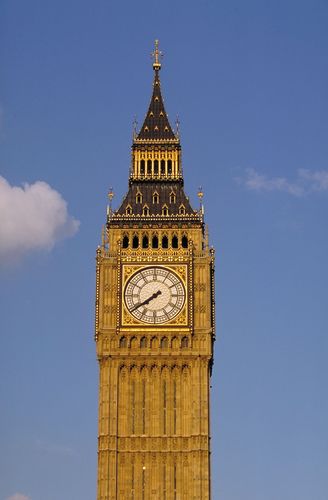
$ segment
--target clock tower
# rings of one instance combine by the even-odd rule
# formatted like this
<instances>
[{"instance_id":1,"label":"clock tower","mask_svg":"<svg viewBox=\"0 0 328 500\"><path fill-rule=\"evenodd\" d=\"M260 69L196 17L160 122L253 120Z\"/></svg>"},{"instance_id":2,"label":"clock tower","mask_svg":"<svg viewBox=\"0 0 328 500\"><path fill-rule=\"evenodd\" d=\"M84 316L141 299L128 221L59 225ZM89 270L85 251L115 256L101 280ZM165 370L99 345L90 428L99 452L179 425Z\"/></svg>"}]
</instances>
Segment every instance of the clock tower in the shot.
<instances>
[{"instance_id":1,"label":"clock tower","mask_svg":"<svg viewBox=\"0 0 328 500\"><path fill-rule=\"evenodd\" d=\"M128 191L118 209L107 208L107 221L102 244L97 250L95 338L100 371L99 384L98 488L96 500L210 500L210 379L212 363L215 320L214 315L214 250L209 248L207 232L205 228L202 203L199 210L194 210L184 190L179 133L171 128L164 106L160 83L161 55L156 40L153 63L154 77L151 101L142 127L134 133Z\"/></svg>"}]
</instances>

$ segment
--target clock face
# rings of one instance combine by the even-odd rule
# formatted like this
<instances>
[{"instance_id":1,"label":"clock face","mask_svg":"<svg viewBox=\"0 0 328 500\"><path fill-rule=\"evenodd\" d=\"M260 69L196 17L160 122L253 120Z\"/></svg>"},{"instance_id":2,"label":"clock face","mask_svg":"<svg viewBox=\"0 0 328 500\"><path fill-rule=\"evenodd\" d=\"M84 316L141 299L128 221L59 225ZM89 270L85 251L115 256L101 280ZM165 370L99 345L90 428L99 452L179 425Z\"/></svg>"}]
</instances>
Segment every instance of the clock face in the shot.
<instances>
[{"instance_id":1,"label":"clock face","mask_svg":"<svg viewBox=\"0 0 328 500\"><path fill-rule=\"evenodd\" d=\"M171 320L181 312L185 301L185 290L181 279L172 271L163 267L147 267L133 274L125 286L124 297L126 306L129 312L137 319L146 323L155 324L160 324Z\"/></svg>"}]
</instances>

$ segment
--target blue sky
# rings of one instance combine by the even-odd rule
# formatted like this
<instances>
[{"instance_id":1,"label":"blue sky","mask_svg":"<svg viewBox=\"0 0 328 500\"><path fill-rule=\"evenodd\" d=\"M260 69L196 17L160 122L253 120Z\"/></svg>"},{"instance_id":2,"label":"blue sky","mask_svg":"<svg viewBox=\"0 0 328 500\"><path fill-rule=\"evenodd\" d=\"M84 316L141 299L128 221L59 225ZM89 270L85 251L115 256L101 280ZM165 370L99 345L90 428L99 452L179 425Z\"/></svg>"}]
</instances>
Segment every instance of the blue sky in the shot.
<instances>
[{"instance_id":1,"label":"blue sky","mask_svg":"<svg viewBox=\"0 0 328 500\"><path fill-rule=\"evenodd\" d=\"M0 8L0 63L3 75L0 87L0 285L1 329L0 500L88 500L95 498L97 429L97 367L93 337L94 313L95 253L105 215L108 187L114 186L116 207L127 189L133 119L136 115L140 125L148 106L152 84L151 51L156 37L164 53L161 81L170 122L180 117L186 192L197 207L197 186L203 185L206 217L217 254L217 337L212 387L213 500L326 500L328 488L327 312L328 112L327 86L328 4L324 0L247 1L128 1L46 0L2 0Z\"/></svg>"}]
</instances>

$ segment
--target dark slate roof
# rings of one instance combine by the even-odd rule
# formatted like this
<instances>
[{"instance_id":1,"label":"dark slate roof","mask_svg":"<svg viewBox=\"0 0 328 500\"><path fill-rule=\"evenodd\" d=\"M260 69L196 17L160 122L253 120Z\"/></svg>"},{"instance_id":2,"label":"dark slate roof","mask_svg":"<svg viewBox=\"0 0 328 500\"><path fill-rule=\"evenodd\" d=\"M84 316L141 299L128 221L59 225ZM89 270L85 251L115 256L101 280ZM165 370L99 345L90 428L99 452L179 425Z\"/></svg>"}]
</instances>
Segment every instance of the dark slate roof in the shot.
<instances>
[{"instance_id":1,"label":"dark slate roof","mask_svg":"<svg viewBox=\"0 0 328 500\"><path fill-rule=\"evenodd\" d=\"M162 213L163 206L166 205L168 209L168 218L172 215L179 215L179 210L181 205L185 205L185 216L191 215L194 216L198 213L193 210L187 197L184 192L182 183L176 182L167 182L135 182L131 184L129 190L124 199L120 207L113 215L117 214L122 215L126 215L126 208L130 205L132 209L132 215L142 215L145 204L149 207L149 215L161 215ZM138 192L142 194L142 202L137 204L136 200ZM158 203L153 203L153 198L154 192L158 194L159 199ZM170 197L171 193L175 193L175 202L171 202Z\"/></svg>"},{"instance_id":2,"label":"dark slate roof","mask_svg":"<svg viewBox=\"0 0 328 500\"><path fill-rule=\"evenodd\" d=\"M153 87L153 92L148 111L139 133L136 138L136 141L143 140L153 141L160 140L178 140L174 133L169 122L165 109L160 87L159 70L155 68L155 73Z\"/></svg>"}]
</instances>

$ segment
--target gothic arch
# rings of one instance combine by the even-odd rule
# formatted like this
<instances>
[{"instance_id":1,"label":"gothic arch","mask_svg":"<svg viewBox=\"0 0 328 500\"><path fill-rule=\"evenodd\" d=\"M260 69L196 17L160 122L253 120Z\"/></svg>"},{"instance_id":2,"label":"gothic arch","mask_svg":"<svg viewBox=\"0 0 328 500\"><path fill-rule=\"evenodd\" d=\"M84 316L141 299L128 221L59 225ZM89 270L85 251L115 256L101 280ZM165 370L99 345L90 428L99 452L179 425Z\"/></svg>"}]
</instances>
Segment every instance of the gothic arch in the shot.
<instances>
[{"instance_id":1,"label":"gothic arch","mask_svg":"<svg viewBox=\"0 0 328 500\"><path fill-rule=\"evenodd\" d=\"M168 349L168 339L165 335L165 337L162 337L161 340L160 345L161 349Z\"/></svg>"},{"instance_id":2,"label":"gothic arch","mask_svg":"<svg viewBox=\"0 0 328 500\"><path fill-rule=\"evenodd\" d=\"M138 347L138 342L136 337L134 336L133 336L130 341L130 345L131 349L134 349Z\"/></svg>"},{"instance_id":3,"label":"gothic arch","mask_svg":"<svg viewBox=\"0 0 328 500\"><path fill-rule=\"evenodd\" d=\"M147 338L144 336L143 336L140 341L140 348L145 349L143 348L147 348Z\"/></svg>"},{"instance_id":4,"label":"gothic arch","mask_svg":"<svg viewBox=\"0 0 328 500\"><path fill-rule=\"evenodd\" d=\"M178 238L177 234L174 234L172 237L172 248L177 249L179 245L178 244Z\"/></svg>"},{"instance_id":5,"label":"gothic arch","mask_svg":"<svg viewBox=\"0 0 328 500\"><path fill-rule=\"evenodd\" d=\"M172 340L171 345L173 350L174 349L178 349L179 347L179 342L177 337L173 337Z\"/></svg>"},{"instance_id":6,"label":"gothic arch","mask_svg":"<svg viewBox=\"0 0 328 500\"><path fill-rule=\"evenodd\" d=\"M181 341L181 348L188 348L189 346L189 340L187 336L184 336Z\"/></svg>"},{"instance_id":7,"label":"gothic arch","mask_svg":"<svg viewBox=\"0 0 328 500\"><path fill-rule=\"evenodd\" d=\"M188 248L188 239L187 235L183 234L181 242L182 243L182 247L184 248Z\"/></svg>"},{"instance_id":8,"label":"gothic arch","mask_svg":"<svg viewBox=\"0 0 328 500\"><path fill-rule=\"evenodd\" d=\"M122 336L119 341L119 347L122 348L126 348L127 346L127 338L124 336Z\"/></svg>"},{"instance_id":9,"label":"gothic arch","mask_svg":"<svg viewBox=\"0 0 328 500\"><path fill-rule=\"evenodd\" d=\"M122 244L122 248L128 248L129 246L129 236L126 234L123 235Z\"/></svg>"}]
</instances>

